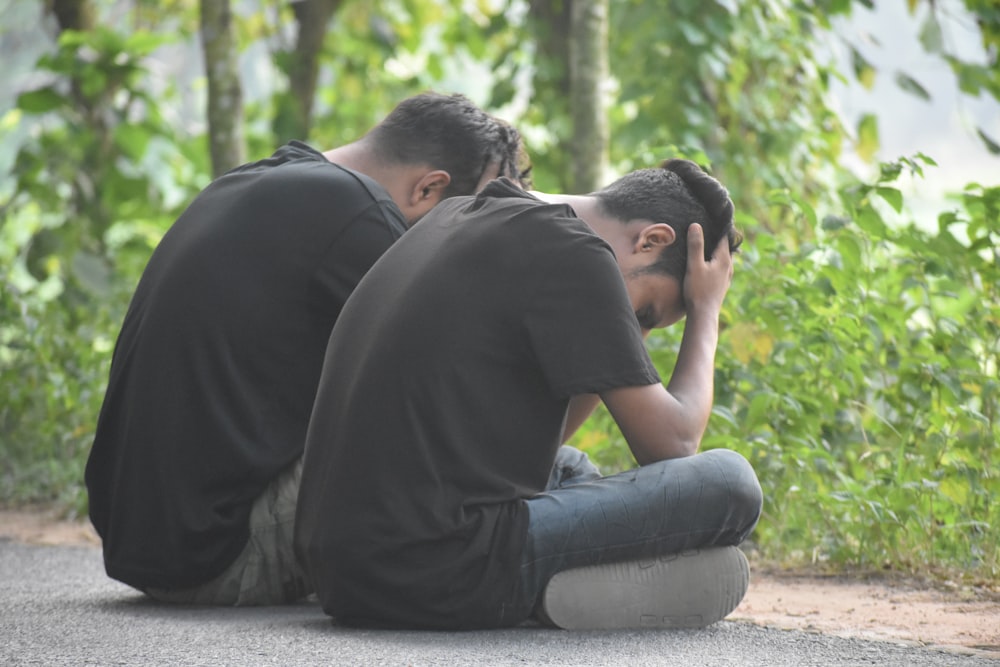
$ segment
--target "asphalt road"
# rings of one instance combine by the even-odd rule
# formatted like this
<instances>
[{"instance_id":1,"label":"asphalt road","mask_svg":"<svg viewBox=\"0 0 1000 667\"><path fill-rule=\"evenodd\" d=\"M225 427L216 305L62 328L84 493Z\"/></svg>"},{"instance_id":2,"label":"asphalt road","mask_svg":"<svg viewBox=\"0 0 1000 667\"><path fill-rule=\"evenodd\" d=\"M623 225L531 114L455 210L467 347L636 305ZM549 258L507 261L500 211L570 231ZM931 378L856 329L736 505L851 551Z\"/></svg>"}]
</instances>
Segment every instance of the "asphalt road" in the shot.
<instances>
[{"instance_id":1,"label":"asphalt road","mask_svg":"<svg viewBox=\"0 0 1000 667\"><path fill-rule=\"evenodd\" d=\"M32 546L0 539L0 665L126 665L133 666L304 665L571 665L800 666L813 665L998 666L1000 662L981 657L948 653L907 645L850 639L760 627L748 623L724 621L702 630L614 632L568 632L531 626L501 631L446 633L359 630L334 626L315 603L281 607L228 609L162 606L105 576L98 548Z\"/></svg>"}]
</instances>

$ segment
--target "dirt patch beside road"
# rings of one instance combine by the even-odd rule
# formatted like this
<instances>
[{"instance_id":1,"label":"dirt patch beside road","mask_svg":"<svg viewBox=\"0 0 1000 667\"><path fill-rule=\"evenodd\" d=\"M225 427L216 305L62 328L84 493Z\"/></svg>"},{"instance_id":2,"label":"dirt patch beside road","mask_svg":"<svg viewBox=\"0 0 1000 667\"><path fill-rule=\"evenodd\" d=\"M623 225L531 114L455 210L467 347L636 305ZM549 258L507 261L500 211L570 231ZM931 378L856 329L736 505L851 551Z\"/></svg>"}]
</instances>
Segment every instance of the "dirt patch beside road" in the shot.
<instances>
[{"instance_id":1,"label":"dirt patch beside road","mask_svg":"<svg viewBox=\"0 0 1000 667\"><path fill-rule=\"evenodd\" d=\"M810 577L758 572L754 567L749 591L742 603L729 618L774 627L869 639L910 642L1000 659L1000 598L972 591L947 592L916 587L856 581L832 577ZM0 537L38 545L82 545L99 546L100 540L88 522L62 520L47 510L0 510Z\"/></svg>"},{"instance_id":2,"label":"dirt patch beside road","mask_svg":"<svg viewBox=\"0 0 1000 667\"><path fill-rule=\"evenodd\" d=\"M53 546L66 545L87 545L100 546L100 540L89 521L73 521L62 519L52 512L44 509L18 510L0 510L0 538L7 538L30 544Z\"/></svg>"},{"instance_id":3,"label":"dirt patch beside road","mask_svg":"<svg viewBox=\"0 0 1000 667\"><path fill-rule=\"evenodd\" d=\"M924 588L847 580L843 578L795 576L753 573L748 595L730 617L772 627L813 631L829 634L870 639L913 642L922 645L938 647L1000 659L1000 599L972 591L943 591Z\"/></svg>"}]
</instances>

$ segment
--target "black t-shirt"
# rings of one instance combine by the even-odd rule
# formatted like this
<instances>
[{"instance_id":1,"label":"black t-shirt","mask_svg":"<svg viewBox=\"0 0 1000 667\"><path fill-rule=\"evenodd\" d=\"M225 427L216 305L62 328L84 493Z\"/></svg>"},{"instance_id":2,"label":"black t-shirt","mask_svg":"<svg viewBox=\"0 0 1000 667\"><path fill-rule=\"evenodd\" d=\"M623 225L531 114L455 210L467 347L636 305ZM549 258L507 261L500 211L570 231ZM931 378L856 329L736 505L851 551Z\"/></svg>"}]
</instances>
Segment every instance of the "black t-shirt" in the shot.
<instances>
[{"instance_id":1,"label":"black t-shirt","mask_svg":"<svg viewBox=\"0 0 1000 667\"><path fill-rule=\"evenodd\" d=\"M306 145L293 141L265 160L242 166L217 179L201 193L164 236L147 265L128 310L112 360L109 382L86 472L91 518L103 541L107 574L136 587L183 588L207 581L227 567L247 543L250 506L274 477L300 457L328 337L345 301L370 266L405 230L404 218L386 191L372 179L334 164Z\"/></svg>"},{"instance_id":2,"label":"black t-shirt","mask_svg":"<svg viewBox=\"0 0 1000 667\"><path fill-rule=\"evenodd\" d=\"M347 623L447 628L494 627L520 622L506 605L515 589L528 520L523 499L543 490L559 444L570 396L624 386L646 385L661 381L647 353L612 250L565 206L545 204L503 180L493 181L478 197L458 197L441 203L373 266L350 299L331 336L307 440L296 527L296 547L313 578L325 612Z\"/></svg>"}]
</instances>

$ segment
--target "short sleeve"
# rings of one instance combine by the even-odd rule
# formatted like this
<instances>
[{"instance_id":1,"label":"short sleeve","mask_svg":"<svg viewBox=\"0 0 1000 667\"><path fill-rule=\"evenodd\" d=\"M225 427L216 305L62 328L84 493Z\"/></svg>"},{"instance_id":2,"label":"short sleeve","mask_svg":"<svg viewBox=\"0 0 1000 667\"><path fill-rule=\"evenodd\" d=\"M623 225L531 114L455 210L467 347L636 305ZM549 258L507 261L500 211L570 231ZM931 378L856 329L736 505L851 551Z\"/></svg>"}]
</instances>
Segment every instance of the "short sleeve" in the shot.
<instances>
[{"instance_id":1,"label":"short sleeve","mask_svg":"<svg viewBox=\"0 0 1000 667\"><path fill-rule=\"evenodd\" d=\"M611 248L575 218L556 219L559 233L547 236L542 241L541 252L531 254L538 260L526 272L530 276L524 324L530 344L554 393L562 397L599 392L619 387L655 384L661 380L646 350L640 329L629 300L625 284Z\"/></svg>"}]
</instances>

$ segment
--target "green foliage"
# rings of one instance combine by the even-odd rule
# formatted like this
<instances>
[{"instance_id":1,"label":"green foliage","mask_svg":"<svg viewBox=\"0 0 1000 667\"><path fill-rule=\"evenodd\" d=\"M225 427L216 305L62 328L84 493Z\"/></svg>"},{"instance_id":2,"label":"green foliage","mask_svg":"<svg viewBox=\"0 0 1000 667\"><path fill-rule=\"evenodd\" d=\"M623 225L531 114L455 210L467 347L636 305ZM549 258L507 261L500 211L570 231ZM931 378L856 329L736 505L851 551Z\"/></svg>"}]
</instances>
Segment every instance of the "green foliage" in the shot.
<instances>
[{"instance_id":1,"label":"green foliage","mask_svg":"<svg viewBox=\"0 0 1000 667\"><path fill-rule=\"evenodd\" d=\"M620 172L653 165L668 155L699 155L728 186L741 213L786 230L792 222L766 206L766 193L792 182L798 183L797 193L815 204L826 190L825 185L836 169L843 136L842 128L823 98L830 72L816 57L814 13L801 12L792 0L738 3L666 0L621 0L611 3L610 32L614 37L609 46L612 75L617 83L611 113L611 164ZM559 85L559 63L541 62L535 71L532 105L522 124L542 126L555 135L569 136L559 125L566 121L559 112L565 92ZM542 145L531 145L533 158L542 173L565 174L566 147L549 139ZM543 32L538 39L552 38Z\"/></svg>"},{"instance_id":2,"label":"green foliage","mask_svg":"<svg viewBox=\"0 0 1000 667\"><path fill-rule=\"evenodd\" d=\"M343 2L328 27L321 59L325 84L318 89L313 126L309 139L322 146L336 146L354 140L368 130L401 99L428 89L455 88L441 83L454 73L449 64L453 61L470 61L470 54L481 54L486 40L482 28L493 15L470 7L464 8L460 0L380 0L376 2ZM262 116L273 116L273 145L291 138L306 139L288 132L295 125L289 118L297 103L287 89L279 88L272 97L269 109L262 109ZM274 63L286 75L292 66L290 45L283 45L274 50Z\"/></svg>"},{"instance_id":3,"label":"green foliage","mask_svg":"<svg viewBox=\"0 0 1000 667\"><path fill-rule=\"evenodd\" d=\"M999 187L970 186L961 196L958 209L941 214L936 232L886 221L903 208L903 196L893 183L901 173L921 172L930 159L920 156L884 165L875 184L851 184L840 189L840 214L819 219L812 209L780 192L773 201L787 203L804 224L816 225L816 242L789 248L781 236L759 234L744 249L725 309L716 376L716 407L702 448L727 447L742 453L754 464L766 493L765 512L754 537L765 556L794 565L834 563L863 569L945 574L975 581L996 581L1000 574L1000 474L1000 272ZM613 466L627 460L627 450L605 416L600 416L578 436L577 443ZM655 359L666 377L671 371L680 330L654 337Z\"/></svg>"},{"instance_id":4,"label":"green foliage","mask_svg":"<svg viewBox=\"0 0 1000 667\"><path fill-rule=\"evenodd\" d=\"M854 77L870 87L879 73L857 52L846 74L816 59L815 37L863 0L770 0L763 2L680 0L615 0L611 3L612 163L618 171L652 164L667 155L686 156L710 167L731 189L747 240L727 303L716 378L717 405L703 447L732 447L753 461L766 491L766 509L754 538L763 554L778 562L963 574L967 578L1000 582L1000 509L997 505L1000 428L1000 232L1000 187L970 183L932 231L905 221L907 201L896 179L933 165L924 155L885 164L872 183L853 183L837 166L845 141L872 160L880 136L874 117L863 116L856 128L844 129L824 97L830 79ZM155 76L147 58L172 35L190 39L197 30L194 0L136 1L131 26L65 34L39 64L35 83L0 120L0 133L27 127L11 172L0 187L0 504L43 499L83 512L82 471L93 433L115 337L133 287L159 237L209 177L205 136L189 136L176 128L177 90ZM502 108L527 136L539 189L563 189L570 131L559 45L563 3L470 0L343 0L326 34L311 142L324 149L358 137L403 96L428 88L462 90L491 109ZM251 157L267 155L287 129L294 106L280 75L289 70L291 10L286 5L252 4L235 18L244 49L264 46L277 79L247 111ZM964 0L980 27L989 62L966 62L948 51L933 1L909 0L910 11L927 10L920 43L953 67L963 92L999 96L996 60L1000 18L992 0ZM600 409L574 439L609 472L635 464L609 414ZM654 359L665 377L672 371L680 331L651 336ZM896 83L920 99L932 94L911 73L896 72ZM984 145L998 154L997 138L979 129Z\"/></svg>"},{"instance_id":5,"label":"green foliage","mask_svg":"<svg viewBox=\"0 0 1000 667\"><path fill-rule=\"evenodd\" d=\"M185 155L203 155L202 144L178 138L160 115L160 101L147 92L144 58L166 40L141 30L127 35L103 27L87 33L64 31L54 52L43 56L37 67L48 75L48 84L21 94L3 121L4 125L26 124L33 130L19 148L11 177L0 194L0 385L6 388L0 411L0 502L60 499L63 505L80 511L85 504L80 481L100 405L114 337L136 279L164 229L177 216L179 206L195 189L193 163Z\"/></svg>"}]
</instances>

